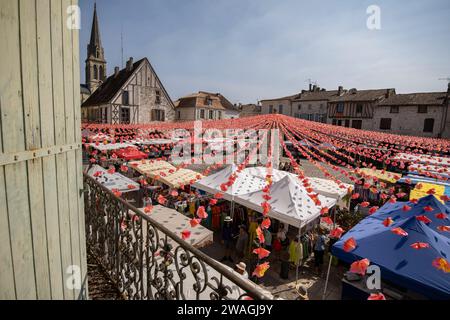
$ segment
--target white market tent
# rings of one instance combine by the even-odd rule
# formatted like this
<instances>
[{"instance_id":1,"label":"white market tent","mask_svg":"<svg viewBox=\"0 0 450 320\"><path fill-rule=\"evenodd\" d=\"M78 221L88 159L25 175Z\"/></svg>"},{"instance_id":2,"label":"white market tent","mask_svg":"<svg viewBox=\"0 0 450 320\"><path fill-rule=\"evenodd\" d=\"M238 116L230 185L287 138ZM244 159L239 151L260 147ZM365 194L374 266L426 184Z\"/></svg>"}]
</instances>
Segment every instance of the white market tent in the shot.
<instances>
[{"instance_id":1,"label":"white market tent","mask_svg":"<svg viewBox=\"0 0 450 320\"><path fill-rule=\"evenodd\" d=\"M395 157L394 159L412 162L435 165L440 167L445 166L446 166L450 167L450 158L448 157L440 157L427 155L413 154L402 153L398 153Z\"/></svg>"},{"instance_id":2,"label":"white market tent","mask_svg":"<svg viewBox=\"0 0 450 320\"><path fill-rule=\"evenodd\" d=\"M271 207L269 216L288 224L300 228L304 226L318 218L322 207L326 207L331 208L336 204L336 200L319 194L318 198L322 204L318 207L308 195L306 190L297 179L289 175L278 181L273 183L270 190L271 200L268 201ZM262 190L239 196L234 200L238 203L261 213L262 209L261 204L265 201L263 197L264 192Z\"/></svg>"},{"instance_id":3,"label":"white market tent","mask_svg":"<svg viewBox=\"0 0 450 320\"><path fill-rule=\"evenodd\" d=\"M272 198L269 202L272 208L269 216L296 227L303 226L316 219L320 214L321 207L325 207L332 208L336 203L337 199L325 196L319 194L319 199L322 203L320 207L316 206L314 202L308 195L306 190L295 175L276 170L274 173L274 182L271 187L271 191L270 195ZM266 186L265 176L264 172L265 168L250 168L242 170L238 175L233 185L224 193L220 190L220 185L227 182L229 177L236 169L236 165L232 165L216 173L194 183L193 187L212 194L219 192L223 193L226 200L233 201L256 211L262 212L261 204L264 202L262 189Z\"/></svg>"},{"instance_id":4,"label":"white market tent","mask_svg":"<svg viewBox=\"0 0 450 320\"><path fill-rule=\"evenodd\" d=\"M219 192L223 194L225 199L229 201L233 200L237 196L263 189L266 185L264 178L252 176L242 171L238 175L232 186L225 192L220 189L221 184L228 182L229 177L238 169L234 164L228 166L224 169L216 173L197 181L192 185L193 187L211 194L214 194Z\"/></svg>"},{"instance_id":5,"label":"white market tent","mask_svg":"<svg viewBox=\"0 0 450 320\"><path fill-rule=\"evenodd\" d=\"M170 139L136 139L131 142L135 144L146 145L161 145L170 144L174 143L174 141Z\"/></svg>"},{"instance_id":6,"label":"white market tent","mask_svg":"<svg viewBox=\"0 0 450 320\"><path fill-rule=\"evenodd\" d=\"M349 184L341 183L346 188L340 188L338 184L332 180L325 179L313 177L307 177L314 191L315 192L321 195L339 200L343 199L347 194L349 188L353 188L353 186ZM268 169L264 167L250 167L243 170L245 172L253 176L261 177L265 177L267 175ZM274 182L280 181L282 179L286 176L290 176L298 180L297 176L295 174L275 169L272 169L272 178Z\"/></svg>"},{"instance_id":7,"label":"white market tent","mask_svg":"<svg viewBox=\"0 0 450 320\"><path fill-rule=\"evenodd\" d=\"M112 174L108 173L104 168L98 165L94 165L88 172L88 175L94 178L98 182L103 185L110 190L116 189L123 193L139 190L140 186L139 184L117 172ZM94 175L98 172L102 174L97 177ZM129 186L133 186L134 188L129 189Z\"/></svg>"},{"instance_id":8,"label":"white market tent","mask_svg":"<svg viewBox=\"0 0 450 320\"><path fill-rule=\"evenodd\" d=\"M151 218L164 226L177 235L181 236L181 231L188 230L192 232L189 238L185 240L188 243L197 248L201 248L209 245L213 243L213 232L206 228L200 225L192 228L190 224L190 218L175 210L159 205L155 205L149 215ZM168 236L168 242L175 246L175 242ZM144 215L144 207L139 209ZM143 230L148 229L144 227Z\"/></svg>"},{"instance_id":9,"label":"white market tent","mask_svg":"<svg viewBox=\"0 0 450 320\"><path fill-rule=\"evenodd\" d=\"M89 145L93 148L98 150L101 151L107 151L123 149L129 147L134 147L134 145L127 143L113 143L107 144L99 143L98 145L95 143L90 143Z\"/></svg>"}]
</instances>

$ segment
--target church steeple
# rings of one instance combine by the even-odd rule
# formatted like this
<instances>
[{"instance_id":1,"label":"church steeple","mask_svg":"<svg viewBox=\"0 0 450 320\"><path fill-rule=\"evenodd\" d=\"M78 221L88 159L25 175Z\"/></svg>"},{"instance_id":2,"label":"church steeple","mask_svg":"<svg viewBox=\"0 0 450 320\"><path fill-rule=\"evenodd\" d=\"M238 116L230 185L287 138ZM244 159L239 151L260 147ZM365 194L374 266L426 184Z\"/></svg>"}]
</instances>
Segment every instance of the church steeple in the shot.
<instances>
[{"instance_id":1,"label":"church steeple","mask_svg":"<svg viewBox=\"0 0 450 320\"><path fill-rule=\"evenodd\" d=\"M102 46L101 40L98 20L96 2L94 5L94 10L91 33L90 42L87 47L86 72L86 83L92 93L96 90L101 83L106 79L106 61L104 55L104 50Z\"/></svg>"}]
</instances>

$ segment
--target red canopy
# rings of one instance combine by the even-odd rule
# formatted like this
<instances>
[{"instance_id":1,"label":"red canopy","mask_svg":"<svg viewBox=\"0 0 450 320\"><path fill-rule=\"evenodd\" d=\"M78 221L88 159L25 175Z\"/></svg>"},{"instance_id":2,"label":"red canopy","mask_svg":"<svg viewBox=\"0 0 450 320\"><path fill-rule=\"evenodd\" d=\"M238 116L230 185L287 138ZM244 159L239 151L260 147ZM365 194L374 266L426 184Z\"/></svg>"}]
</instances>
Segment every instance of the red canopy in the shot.
<instances>
[{"instance_id":1,"label":"red canopy","mask_svg":"<svg viewBox=\"0 0 450 320\"><path fill-rule=\"evenodd\" d=\"M136 160L145 159L147 158L147 154L138 150L137 148L131 147L127 147L129 148L121 149L116 152L117 156L125 160Z\"/></svg>"}]
</instances>

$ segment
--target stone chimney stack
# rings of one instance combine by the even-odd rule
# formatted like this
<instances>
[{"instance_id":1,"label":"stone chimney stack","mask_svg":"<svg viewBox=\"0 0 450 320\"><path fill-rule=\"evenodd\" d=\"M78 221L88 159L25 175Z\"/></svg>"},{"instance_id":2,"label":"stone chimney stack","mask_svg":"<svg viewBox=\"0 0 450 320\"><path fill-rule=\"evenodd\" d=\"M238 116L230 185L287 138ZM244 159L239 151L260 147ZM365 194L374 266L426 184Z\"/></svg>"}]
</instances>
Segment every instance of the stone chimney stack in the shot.
<instances>
[{"instance_id":1,"label":"stone chimney stack","mask_svg":"<svg viewBox=\"0 0 450 320\"><path fill-rule=\"evenodd\" d=\"M116 66L114 70L114 77L117 77L119 73L120 70L118 66Z\"/></svg>"},{"instance_id":2,"label":"stone chimney stack","mask_svg":"<svg viewBox=\"0 0 450 320\"><path fill-rule=\"evenodd\" d=\"M127 71L131 71L133 67L133 57L130 57L126 64L126 69Z\"/></svg>"},{"instance_id":3,"label":"stone chimney stack","mask_svg":"<svg viewBox=\"0 0 450 320\"><path fill-rule=\"evenodd\" d=\"M309 83L309 90L311 93L312 89L312 85L313 84Z\"/></svg>"},{"instance_id":4,"label":"stone chimney stack","mask_svg":"<svg viewBox=\"0 0 450 320\"><path fill-rule=\"evenodd\" d=\"M341 96L343 92L343 86L339 86L338 89L338 95Z\"/></svg>"},{"instance_id":5,"label":"stone chimney stack","mask_svg":"<svg viewBox=\"0 0 450 320\"><path fill-rule=\"evenodd\" d=\"M385 96L386 99L390 97L391 95L391 90L389 89L387 89Z\"/></svg>"}]
</instances>

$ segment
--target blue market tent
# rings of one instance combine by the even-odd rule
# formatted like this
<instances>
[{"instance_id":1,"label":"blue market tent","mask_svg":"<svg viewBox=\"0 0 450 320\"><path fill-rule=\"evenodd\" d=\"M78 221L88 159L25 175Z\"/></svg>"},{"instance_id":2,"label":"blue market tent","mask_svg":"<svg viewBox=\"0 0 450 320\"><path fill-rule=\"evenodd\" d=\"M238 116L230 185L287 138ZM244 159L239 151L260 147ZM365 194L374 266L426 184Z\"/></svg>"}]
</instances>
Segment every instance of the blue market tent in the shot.
<instances>
[{"instance_id":1,"label":"blue market tent","mask_svg":"<svg viewBox=\"0 0 450 320\"><path fill-rule=\"evenodd\" d=\"M437 227L443 225L450 225L450 218L438 219L435 215L439 213L450 214L450 208L437 200L434 196L430 195L419 200L416 205L410 202L387 203L374 214L366 218L345 234L332 248L332 254L338 258L348 263L365 258L369 259L371 263L380 267L382 278L394 284L420 294L431 299L450 299L450 274L436 268L432 265L432 261L441 256L450 262L450 233L438 231ZM355 238L357 245L356 249L346 253L343 249L344 242L351 237ZM417 242L429 243L430 247L425 249L418 250L411 248L410 245ZM399 226L407 232L409 236L403 237L395 234L390 230ZM420 215L424 215L431 219L431 223L425 224L415 218ZM389 216L395 221L390 227L385 227L382 223ZM413 208L408 212L401 209L406 204ZM434 210L429 212L423 209L429 205Z\"/></svg>"},{"instance_id":2,"label":"blue market tent","mask_svg":"<svg viewBox=\"0 0 450 320\"><path fill-rule=\"evenodd\" d=\"M411 184L425 183L429 183L433 184L442 185L449 189L450 191L450 181L439 180L437 179L426 177L411 173L408 173L410 174L404 176L397 182L401 183L405 183L408 178L411 182Z\"/></svg>"}]
</instances>

